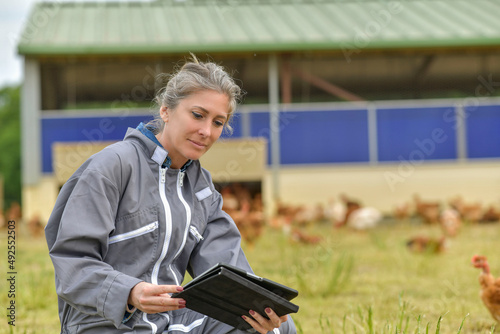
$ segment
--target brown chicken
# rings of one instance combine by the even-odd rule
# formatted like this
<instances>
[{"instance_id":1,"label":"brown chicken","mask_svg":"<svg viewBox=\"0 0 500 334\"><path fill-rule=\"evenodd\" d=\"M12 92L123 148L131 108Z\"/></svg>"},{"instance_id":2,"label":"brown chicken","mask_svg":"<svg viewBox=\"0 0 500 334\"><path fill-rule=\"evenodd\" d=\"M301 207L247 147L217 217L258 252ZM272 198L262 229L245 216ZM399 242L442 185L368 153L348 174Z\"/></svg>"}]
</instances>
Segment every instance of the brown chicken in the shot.
<instances>
[{"instance_id":1,"label":"brown chicken","mask_svg":"<svg viewBox=\"0 0 500 334\"><path fill-rule=\"evenodd\" d=\"M406 202L402 203L400 203L395 206L393 210L393 215L395 219L402 221L407 220L409 219L411 215L410 208L410 203Z\"/></svg>"},{"instance_id":2,"label":"brown chicken","mask_svg":"<svg viewBox=\"0 0 500 334\"><path fill-rule=\"evenodd\" d=\"M409 250L416 253L427 253L431 254L436 253L440 253L444 252L447 248L447 243L446 237L443 236L439 238L436 238L424 236L417 236L408 240L406 244Z\"/></svg>"},{"instance_id":3,"label":"brown chicken","mask_svg":"<svg viewBox=\"0 0 500 334\"><path fill-rule=\"evenodd\" d=\"M248 245L249 249L253 249L257 240L261 236L264 226L264 213L257 211L251 211L251 204L248 200L241 203L241 209L233 212L232 217L240 232L242 238L246 243Z\"/></svg>"},{"instance_id":4,"label":"brown chicken","mask_svg":"<svg viewBox=\"0 0 500 334\"><path fill-rule=\"evenodd\" d=\"M291 241L296 243L311 244L316 244L322 241L322 237L317 235L310 235L304 232L297 228L294 228L291 233L290 235L290 239Z\"/></svg>"},{"instance_id":5,"label":"brown chicken","mask_svg":"<svg viewBox=\"0 0 500 334\"><path fill-rule=\"evenodd\" d=\"M500 322L500 278L494 278L490 272L490 268L486 257L481 255L474 255L471 260L472 264L475 268L483 269L479 277L479 281L481 289L480 296L483 302L491 314L494 319L498 322Z\"/></svg>"},{"instance_id":6,"label":"brown chicken","mask_svg":"<svg viewBox=\"0 0 500 334\"><path fill-rule=\"evenodd\" d=\"M416 214L421 217L424 223L430 224L439 223L439 217L441 204L436 201L422 201L419 195L415 194L413 197L414 201Z\"/></svg>"},{"instance_id":7,"label":"brown chicken","mask_svg":"<svg viewBox=\"0 0 500 334\"><path fill-rule=\"evenodd\" d=\"M466 203L459 195L457 197L449 201L450 206L458 211L464 221L474 223L478 223L481 219L483 215L483 206L479 203Z\"/></svg>"},{"instance_id":8,"label":"brown chicken","mask_svg":"<svg viewBox=\"0 0 500 334\"><path fill-rule=\"evenodd\" d=\"M490 205L485 211L481 219L481 222L485 223L490 222L499 222L500 220L500 210L499 210L492 205Z\"/></svg>"}]
</instances>

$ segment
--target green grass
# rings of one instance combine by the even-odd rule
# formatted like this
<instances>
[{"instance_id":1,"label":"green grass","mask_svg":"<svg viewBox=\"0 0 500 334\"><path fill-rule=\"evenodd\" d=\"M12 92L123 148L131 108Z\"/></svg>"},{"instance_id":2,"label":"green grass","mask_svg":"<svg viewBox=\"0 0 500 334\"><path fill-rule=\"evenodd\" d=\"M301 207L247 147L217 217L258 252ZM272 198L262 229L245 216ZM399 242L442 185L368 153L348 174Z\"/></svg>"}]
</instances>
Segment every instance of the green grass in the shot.
<instances>
[{"instance_id":1,"label":"green grass","mask_svg":"<svg viewBox=\"0 0 500 334\"><path fill-rule=\"evenodd\" d=\"M448 250L442 254L412 254L406 248L405 243L407 239L418 234L437 236L441 233L437 227L403 223L383 224L372 231L356 232L345 229L333 229L326 225L310 226L307 232L323 236L323 241L314 245L293 244L280 231L270 230L259 240L254 248L246 250L247 256L257 274L296 288L300 294L294 301L300 306L299 312L293 316L297 324L299 333L327 334L350 333L386 334L403 333L413 334L436 333L495 333L495 323L479 298L478 270L469 265L472 254L483 254L488 256L493 275L500 275L500 258L497 254L500 234L500 224L464 226L459 235L450 241ZM17 237L16 272L16 326L12 333L59 333L59 328L53 271L44 240L40 239L32 240L25 232ZM4 313L10 300L7 295L7 262L2 260L0 266L3 275L0 280L0 305ZM5 259L7 254L6 231L0 231L0 245ZM13 328L7 325L7 319L4 315L0 324L0 333L10 333Z\"/></svg>"}]
</instances>

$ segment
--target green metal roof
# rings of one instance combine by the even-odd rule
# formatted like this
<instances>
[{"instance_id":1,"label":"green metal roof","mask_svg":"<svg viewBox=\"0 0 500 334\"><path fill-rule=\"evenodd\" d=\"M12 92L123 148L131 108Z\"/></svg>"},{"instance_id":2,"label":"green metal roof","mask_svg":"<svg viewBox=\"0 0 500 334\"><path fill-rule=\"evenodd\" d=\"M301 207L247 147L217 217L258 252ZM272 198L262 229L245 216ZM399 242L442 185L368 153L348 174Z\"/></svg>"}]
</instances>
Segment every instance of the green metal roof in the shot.
<instances>
[{"instance_id":1,"label":"green metal roof","mask_svg":"<svg viewBox=\"0 0 500 334\"><path fill-rule=\"evenodd\" d=\"M407 0L395 1L373 0L356 1L328 0L164 0L152 2L46 2L36 4L19 39L18 52L25 55L106 54L149 54L187 52L238 52L316 50L342 50L346 52L367 49L492 46L500 46L500 0Z\"/></svg>"}]
</instances>

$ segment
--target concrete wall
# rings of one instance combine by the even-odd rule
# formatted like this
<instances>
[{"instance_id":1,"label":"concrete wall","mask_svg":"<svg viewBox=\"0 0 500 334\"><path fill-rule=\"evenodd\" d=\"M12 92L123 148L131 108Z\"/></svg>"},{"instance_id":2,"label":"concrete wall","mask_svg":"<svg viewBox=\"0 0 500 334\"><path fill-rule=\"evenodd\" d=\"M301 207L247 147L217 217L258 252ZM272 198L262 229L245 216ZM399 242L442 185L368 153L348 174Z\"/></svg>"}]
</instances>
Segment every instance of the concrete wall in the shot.
<instances>
[{"instance_id":1,"label":"concrete wall","mask_svg":"<svg viewBox=\"0 0 500 334\"><path fill-rule=\"evenodd\" d=\"M436 200L445 204L449 199L460 195L466 202L479 202L485 205L500 205L500 161L484 161L460 164L454 163L435 163L417 166L396 164L369 166L346 165L342 166L325 166L289 167L280 169L279 180L279 190L283 203L312 205L319 204L327 204L330 199L338 199L338 195L342 193L359 200L366 206L372 206L390 215L396 205L406 202L413 202L413 194L419 194L423 200ZM267 172L264 182L264 197L267 203L272 203L271 173Z\"/></svg>"},{"instance_id":2,"label":"concrete wall","mask_svg":"<svg viewBox=\"0 0 500 334\"><path fill-rule=\"evenodd\" d=\"M414 194L418 194L425 200L441 201L444 205L450 198L460 195L466 202L480 202L485 206L493 204L500 207L500 161L485 161L464 164L448 163L438 163L411 167L394 164L373 166L364 166L348 165L340 166L288 167L279 169L279 191L281 199L284 203L311 205L322 204L326 205L330 199L338 199L338 195L342 193L359 200L365 205L374 207L389 215L396 205L406 202L411 202ZM25 186L23 190L24 216L28 219L37 213L45 223L51 214L59 188L59 183L55 176L44 176L38 186ZM274 207L272 185L272 172L268 170L264 172L262 183L263 195L267 213L271 214Z\"/></svg>"}]
</instances>

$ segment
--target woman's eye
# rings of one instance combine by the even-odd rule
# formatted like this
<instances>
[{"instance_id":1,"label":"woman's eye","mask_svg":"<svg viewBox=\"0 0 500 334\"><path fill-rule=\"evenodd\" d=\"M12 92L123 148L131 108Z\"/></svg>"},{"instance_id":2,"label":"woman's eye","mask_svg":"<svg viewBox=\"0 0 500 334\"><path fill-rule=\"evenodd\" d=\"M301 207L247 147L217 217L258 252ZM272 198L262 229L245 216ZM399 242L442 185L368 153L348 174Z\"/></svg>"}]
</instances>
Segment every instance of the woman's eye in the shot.
<instances>
[{"instance_id":1,"label":"woman's eye","mask_svg":"<svg viewBox=\"0 0 500 334\"><path fill-rule=\"evenodd\" d=\"M201 114L196 112L192 112L193 116L197 119L200 119L204 116L202 115Z\"/></svg>"},{"instance_id":2,"label":"woman's eye","mask_svg":"<svg viewBox=\"0 0 500 334\"><path fill-rule=\"evenodd\" d=\"M221 127L225 125L224 124L222 121L215 120L217 121L214 121L214 123L217 127Z\"/></svg>"}]
</instances>

